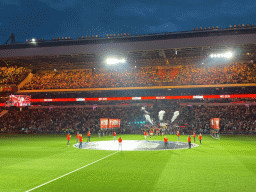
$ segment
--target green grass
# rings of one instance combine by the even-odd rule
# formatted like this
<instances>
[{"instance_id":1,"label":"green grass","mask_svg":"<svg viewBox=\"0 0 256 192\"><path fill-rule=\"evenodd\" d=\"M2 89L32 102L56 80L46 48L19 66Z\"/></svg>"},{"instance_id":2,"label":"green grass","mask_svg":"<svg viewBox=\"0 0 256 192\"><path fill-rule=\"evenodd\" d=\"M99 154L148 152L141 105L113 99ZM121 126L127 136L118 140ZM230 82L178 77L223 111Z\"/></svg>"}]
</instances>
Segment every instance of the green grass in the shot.
<instances>
[{"instance_id":1,"label":"green grass","mask_svg":"<svg viewBox=\"0 0 256 192\"><path fill-rule=\"evenodd\" d=\"M214 139L209 136L203 136L202 145L196 148L189 149L162 151L125 151L119 152L95 163L36 189L32 191L36 191L114 191L140 191L138 192L149 191L255 191L256 187L256 136L221 136L221 140ZM70 146L66 146L66 135L0 135L0 192L22 191L26 191L84 166L109 155L115 153L115 151L82 150L72 147L76 140L75 136L71 137ZM143 135L122 135L123 140L137 140L144 139ZM109 136L98 139L96 136L92 136L91 141L102 140L111 140L113 136ZM169 141L176 141L177 137L173 135L168 136ZM179 140L186 142L188 137L182 135ZM158 136L151 139L154 140L163 140L163 136Z\"/></svg>"}]
</instances>

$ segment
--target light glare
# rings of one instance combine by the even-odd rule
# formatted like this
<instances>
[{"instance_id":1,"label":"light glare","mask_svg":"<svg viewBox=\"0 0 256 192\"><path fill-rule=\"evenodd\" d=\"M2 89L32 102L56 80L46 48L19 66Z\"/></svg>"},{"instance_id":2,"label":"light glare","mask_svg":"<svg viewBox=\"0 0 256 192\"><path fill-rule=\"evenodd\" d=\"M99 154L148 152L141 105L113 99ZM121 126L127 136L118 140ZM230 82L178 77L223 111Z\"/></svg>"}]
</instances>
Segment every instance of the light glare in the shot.
<instances>
[{"instance_id":1,"label":"light glare","mask_svg":"<svg viewBox=\"0 0 256 192\"><path fill-rule=\"evenodd\" d=\"M234 55L233 54L232 52L225 52L227 53L222 54L224 53L220 54L210 54L210 58L230 58Z\"/></svg>"},{"instance_id":2,"label":"light glare","mask_svg":"<svg viewBox=\"0 0 256 192\"><path fill-rule=\"evenodd\" d=\"M109 63L111 65L112 64L125 63L126 60L124 59L120 60L113 58L109 58L106 60L108 65Z\"/></svg>"}]
</instances>

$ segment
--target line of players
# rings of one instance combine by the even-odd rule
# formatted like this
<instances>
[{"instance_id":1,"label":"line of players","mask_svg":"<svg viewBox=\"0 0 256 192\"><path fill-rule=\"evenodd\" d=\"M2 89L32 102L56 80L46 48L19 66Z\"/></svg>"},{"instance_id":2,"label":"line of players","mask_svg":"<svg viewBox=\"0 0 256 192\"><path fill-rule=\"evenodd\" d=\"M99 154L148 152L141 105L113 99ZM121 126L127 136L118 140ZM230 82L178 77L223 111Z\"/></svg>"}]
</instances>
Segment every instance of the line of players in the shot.
<instances>
[{"instance_id":1,"label":"line of players","mask_svg":"<svg viewBox=\"0 0 256 192\"><path fill-rule=\"evenodd\" d=\"M76 136L77 140L77 144L79 140L79 149L82 149L82 143L83 139L82 134L79 134L79 131ZM168 139L166 135L164 138L164 148L167 149L168 149ZM69 146L69 144L71 136L69 132L67 135L67 146ZM191 147L191 137L192 136L188 135L188 145L190 149ZM120 136L118 140L119 144L119 149L120 147L122 151L122 140ZM87 142L90 142L90 138L91 134L89 130L87 133ZM200 133L198 136L200 143L200 145L202 145L201 140L202 140L202 136ZM154 137L153 136L153 130L149 130L150 138ZM177 140L179 143L179 139L180 135L179 131L177 131ZM113 132L113 139L115 142L116 138L116 134L117 133ZM195 141L196 135L194 131L193 135L194 143L196 143L196 139ZM145 130L144 135L146 141L146 139L148 134Z\"/></svg>"},{"instance_id":2,"label":"line of players","mask_svg":"<svg viewBox=\"0 0 256 192\"><path fill-rule=\"evenodd\" d=\"M76 142L77 144L79 140L79 149L82 149L82 146L83 138L81 133L80 135L78 131L76 136L77 140ZM120 136L118 140L119 146L119 150L120 148L122 152L122 140ZM67 146L69 146L69 144L71 136L69 132L67 135ZM89 130L87 133L87 142L90 142L90 138L91 134ZM116 138L116 132L113 132L113 139L115 142Z\"/></svg>"},{"instance_id":3,"label":"line of players","mask_svg":"<svg viewBox=\"0 0 256 192\"><path fill-rule=\"evenodd\" d=\"M168 139L166 135L164 138L164 148L167 149L168 149ZM191 137L192 136L188 135L188 145L190 149L191 147ZM202 136L200 133L198 136L200 143L201 146L202 144L201 139L202 141ZM179 140L180 134L178 130L176 134L177 136L177 140L179 143ZM150 130L149 132L150 138L153 137L153 130ZM196 143L196 135L194 131L193 135L194 143ZM148 134L145 130L144 135L146 141L146 139Z\"/></svg>"}]
</instances>

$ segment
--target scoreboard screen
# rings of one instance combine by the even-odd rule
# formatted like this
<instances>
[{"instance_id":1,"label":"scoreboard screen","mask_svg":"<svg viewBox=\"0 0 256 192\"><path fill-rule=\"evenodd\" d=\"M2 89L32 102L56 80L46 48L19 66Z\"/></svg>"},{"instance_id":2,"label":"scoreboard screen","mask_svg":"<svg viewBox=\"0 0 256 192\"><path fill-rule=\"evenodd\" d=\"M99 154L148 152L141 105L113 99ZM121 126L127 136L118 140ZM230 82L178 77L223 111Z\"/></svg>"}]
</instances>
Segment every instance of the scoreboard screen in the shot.
<instances>
[{"instance_id":1,"label":"scoreboard screen","mask_svg":"<svg viewBox=\"0 0 256 192\"><path fill-rule=\"evenodd\" d=\"M31 104L31 96L27 95L10 95L9 97L9 101L11 104L11 106L23 107L30 106Z\"/></svg>"}]
</instances>

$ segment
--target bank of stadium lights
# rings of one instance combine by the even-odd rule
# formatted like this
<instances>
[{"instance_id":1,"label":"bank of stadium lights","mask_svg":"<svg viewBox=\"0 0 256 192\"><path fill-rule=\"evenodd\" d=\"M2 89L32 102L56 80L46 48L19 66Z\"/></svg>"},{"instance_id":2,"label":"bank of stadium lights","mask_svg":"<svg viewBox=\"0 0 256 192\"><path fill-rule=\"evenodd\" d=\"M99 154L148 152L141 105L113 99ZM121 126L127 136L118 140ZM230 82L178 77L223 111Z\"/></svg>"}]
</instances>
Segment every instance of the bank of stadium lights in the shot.
<instances>
[{"instance_id":1,"label":"bank of stadium lights","mask_svg":"<svg viewBox=\"0 0 256 192\"><path fill-rule=\"evenodd\" d=\"M31 38L33 39L29 40L30 43L36 44L36 39L35 38Z\"/></svg>"},{"instance_id":2,"label":"bank of stadium lights","mask_svg":"<svg viewBox=\"0 0 256 192\"><path fill-rule=\"evenodd\" d=\"M228 53L220 54L211 54L210 57L213 58L228 58L228 59L232 57L233 55L233 53L231 52L226 52Z\"/></svg>"},{"instance_id":3,"label":"bank of stadium lights","mask_svg":"<svg viewBox=\"0 0 256 192\"><path fill-rule=\"evenodd\" d=\"M124 63L127 61L125 59L121 59L121 60L113 58L108 58L106 61L108 65L117 64Z\"/></svg>"}]
</instances>

